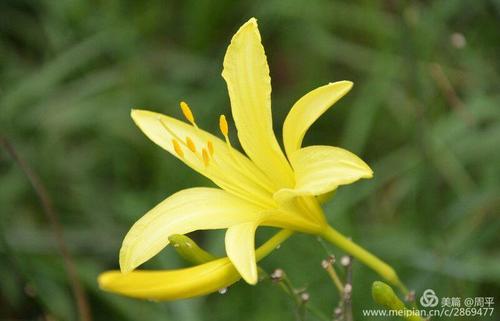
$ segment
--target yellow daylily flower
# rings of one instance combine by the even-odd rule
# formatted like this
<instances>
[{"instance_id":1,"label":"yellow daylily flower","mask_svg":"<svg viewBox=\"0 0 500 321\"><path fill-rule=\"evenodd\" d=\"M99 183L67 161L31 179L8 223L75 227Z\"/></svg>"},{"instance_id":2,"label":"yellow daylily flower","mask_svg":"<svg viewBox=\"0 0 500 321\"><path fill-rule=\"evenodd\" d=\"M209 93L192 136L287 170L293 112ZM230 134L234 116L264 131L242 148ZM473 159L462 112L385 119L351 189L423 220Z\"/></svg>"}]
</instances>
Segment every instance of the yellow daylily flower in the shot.
<instances>
[{"instance_id":1,"label":"yellow daylily flower","mask_svg":"<svg viewBox=\"0 0 500 321\"><path fill-rule=\"evenodd\" d=\"M333 146L316 146L302 147L302 141L308 129L322 114L351 89L352 83L348 81L333 82L313 90L294 103L283 125L284 154L273 132L271 110L271 83L268 66L256 19L252 18L241 27L232 39L225 56L222 75L227 84L233 117L244 154L232 147L226 118L223 114L218 121L223 140L198 127L191 109L185 102L181 102L181 109L188 123L161 114L144 110L133 110L131 116L139 128L155 143L216 184L219 188L191 188L175 193L148 212L134 224L124 239L120 253L120 271L104 273L99 279L101 288L136 297L165 299L180 298L208 293L238 280L240 275L248 283L255 284L258 279L256 262L265 255L255 251L255 231L260 226L270 226L285 229L287 237L294 231L319 235L340 247L371 267L393 284L399 284L399 279L390 267L330 227L321 208L319 199L342 185L350 184L362 178L372 178L372 171L366 163L349 151ZM226 229L225 244L227 257L186 269L170 271L132 271L154 256L169 244L169 235L208 229ZM263 247L272 248L277 240L272 240Z\"/></svg>"}]
</instances>

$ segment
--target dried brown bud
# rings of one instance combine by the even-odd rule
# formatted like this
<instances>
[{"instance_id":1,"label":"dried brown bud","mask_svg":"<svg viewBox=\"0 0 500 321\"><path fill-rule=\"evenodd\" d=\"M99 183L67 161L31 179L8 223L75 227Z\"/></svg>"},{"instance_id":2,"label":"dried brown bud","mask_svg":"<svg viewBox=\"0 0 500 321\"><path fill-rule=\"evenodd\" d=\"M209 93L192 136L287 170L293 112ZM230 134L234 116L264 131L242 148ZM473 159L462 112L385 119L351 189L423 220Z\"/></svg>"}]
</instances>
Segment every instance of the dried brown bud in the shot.
<instances>
[{"instance_id":1,"label":"dried brown bud","mask_svg":"<svg viewBox=\"0 0 500 321\"><path fill-rule=\"evenodd\" d=\"M309 301L310 299L310 294L307 292L303 292L300 294L300 298L303 303L305 303Z\"/></svg>"},{"instance_id":2,"label":"dried brown bud","mask_svg":"<svg viewBox=\"0 0 500 321\"><path fill-rule=\"evenodd\" d=\"M351 258L348 256L342 256L340 262L342 266L347 267L351 264Z\"/></svg>"},{"instance_id":3,"label":"dried brown bud","mask_svg":"<svg viewBox=\"0 0 500 321\"><path fill-rule=\"evenodd\" d=\"M272 272L270 276L272 281L277 282L281 281L283 278L285 274L285 272L281 269L278 268Z\"/></svg>"},{"instance_id":4,"label":"dried brown bud","mask_svg":"<svg viewBox=\"0 0 500 321\"><path fill-rule=\"evenodd\" d=\"M453 46L458 49L461 49L465 47L467 43L466 40L465 36L461 33L456 32L450 35L450 41L452 45Z\"/></svg>"},{"instance_id":5,"label":"dried brown bud","mask_svg":"<svg viewBox=\"0 0 500 321\"><path fill-rule=\"evenodd\" d=\"M409 291L405 298L406 301L409 302L414 302L415 300L415 292L416 291L412 290L410 291Z\"/></svg>"}]
</instances>

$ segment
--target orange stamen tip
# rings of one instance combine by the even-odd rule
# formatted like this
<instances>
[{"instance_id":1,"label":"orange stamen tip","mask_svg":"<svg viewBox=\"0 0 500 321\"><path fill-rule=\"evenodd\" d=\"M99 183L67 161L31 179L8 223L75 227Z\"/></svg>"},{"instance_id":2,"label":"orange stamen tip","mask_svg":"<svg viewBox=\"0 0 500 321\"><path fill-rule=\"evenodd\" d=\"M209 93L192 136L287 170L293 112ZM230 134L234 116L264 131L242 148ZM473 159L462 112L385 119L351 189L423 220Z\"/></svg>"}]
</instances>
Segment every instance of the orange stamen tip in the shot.
<instances>
[{"instance_id":1,"label":"orange stamen tip","mask_svg":"<svg viewBox=\"0 0 500 321\"><path fill-rule=\"evenodd\" d=\"M189 106L186 102L182 101L180 103L180 107L184 116L190 123L194 124L195 122L193 114Z\"/></svg>"},{"instance_id":2,"label":"orange stamen tip","mask_svg":"<svg viewBox=\"0 0 500 321\"><path fill-rule=\"evenodd\" d=\"M203 161L205 166L208 166L209 162L209 156L207 151L204 147L202 150L202 155Z\"/></svg>"},{"instance_id":3,"label":"orange stamen tip","mask_svg":"<svg viewBox=\"0 0 500 321\"><path fill-rule=\"evenodd\" d=\"M219 119L219 126L222 133L226 138L228 135L228 124L225 115L221 115Z\"/></svg>"},{"instance_id":4,"label":"orange stamen tip","mask_svg":"<svg viewBox=\"0 0 500 321\"><path fill-rule=\"evenodd\" d=\"M184 156L184 154L177 140L173 139L172 138L172 142L174 149L175 153L181 158L185 157Z\"/></svg>"},{"instance_id":5,"label":"orange stamen tip","mask_svg":"<svg viewBox=\"0 0 500 321\"><path fill-rule=\"evenodd\" d=\"M194 153L196 153L196 148L192 140L188 137L186 139L186 144L189 149Z\"/></svg>"},{"instance_id":6,"label":"orange stamen tip","mask_svg":"<svg viewBox=\"0 0 500 321\"><path fill-rule=\"evenodd\" d=\"M207 144L207 146L210 156L213 156L214 152L214 150L213 143L210 141L208 141Z\"/></svg>"}]
</instances>

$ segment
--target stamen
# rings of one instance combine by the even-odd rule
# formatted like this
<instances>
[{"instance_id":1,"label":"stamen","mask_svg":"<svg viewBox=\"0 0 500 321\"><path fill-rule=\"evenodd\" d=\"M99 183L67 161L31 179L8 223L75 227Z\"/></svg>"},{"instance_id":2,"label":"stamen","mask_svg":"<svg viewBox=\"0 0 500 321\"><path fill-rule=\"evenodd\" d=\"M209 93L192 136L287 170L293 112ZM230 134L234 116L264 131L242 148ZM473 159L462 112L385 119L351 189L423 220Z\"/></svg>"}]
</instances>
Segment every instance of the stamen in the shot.
<instances>
[{"instance_id":1,"label":"stamen","mask_svg":"<svg viewBox=\"0 0 500 321\"><path fill-rule=\"evenodd\" d=\"M259 179L252 174L248 175L249 171L248 169L248 165L244 164L243 159L241 160L237 150L232 147L231 142L228 135L229 131L228 124L225 115L220 115L219 122L219 127L221 132L224 136L229 154L232 159L234 163L239 169L242 174L253 181L258 185L262 186L263 188L271 193L275 193L270 187L265 184L261 183Z\"/></svg>"},{"instance_id":2,"label":"stamen","mask_svg":"<svg viewBox=\"0 0 500 321\"><path fill-rule=\"evenodd\" d=\"M184 157L184 154L177 140L173 139L172 138L172 142L174 149L174 150L179 157L182 158Z\"/></svg>"},{"instance_id":3,"label":"stamen","mask_svg":"<svg viewBox=\"0 0 500 321\"><path fill-rule=\"evenodd\" d=\"M180 105L181 109L184 116L193 126L197 127L193 114L189 106L186 102L182 101L181 100Z\"/></svg>"},{"instance_id":4,"label":"stamen","mask_svg":"<svg viewBox=\"0 0 500 321\"><path fill-rule=\"evenodd\" d=\"M213 156L214 152L214 148L212 143L213 142L209 141L207 142L207 146L210 156Z\"/></svg>"},{"instance_id":5,"label":"stamen","mask_svg":"<svg viewBox=\"0 0 500 321\"><path fill-rule=\"evenodd\" d=\"M202 155L203 161L205 166L208 166L209 164L209 159L210 161L209 156L207 151L204 147L202 150Z\"/></svg>"},{"instance_id":6,"label":"stamen","mask_svg":"<svg viewBox=\"0 0 500 321\"><path fill-rule=\"evenodd\" d=\"M194 153L196 153L196 148L192 140L188 137L186 139L186 144L189 149Z\"/></svg>"},{"instance_id":7,"label":"stamen","mask_svg":"<svg viewBox=\"0 0 500 321\"><path fill-rule=\"evenodd\" d=\"M221 115L219 119L219 125L221 133L222 133L227 140L228 137L228 124L225 115Z\"/></svg>"}]
</instances>

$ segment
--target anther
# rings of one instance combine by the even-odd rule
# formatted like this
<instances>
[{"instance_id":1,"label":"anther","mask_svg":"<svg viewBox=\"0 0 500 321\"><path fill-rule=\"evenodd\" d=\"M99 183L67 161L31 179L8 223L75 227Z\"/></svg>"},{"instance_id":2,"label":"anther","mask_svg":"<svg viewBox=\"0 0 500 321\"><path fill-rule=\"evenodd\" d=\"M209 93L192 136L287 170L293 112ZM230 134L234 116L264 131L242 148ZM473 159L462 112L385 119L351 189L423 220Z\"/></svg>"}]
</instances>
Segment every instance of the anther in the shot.
<instances>
[{"instance_id":1,"label":"anther","mask_svg":"<svg viewBox=\"0 0 500 321\"><path fill-rule=\"evenodd\" d=\"M214 148L212 143L213 142L209 141L207 142L207 146L210 156L213 156L214 152Z\"/></svg>"},{"instance_id":2,"label":"anther","mask_svg":"<svg viewBox=\"0 0 500 321\"><path fill-rule=\"evenodd\" d=\"M208 166L209 164L209 156L207 151L204 147L202 150L202 155L203 161L205 166Z\"/></svg>"},{"instance_id":3,"label":"anther","mask_svg":"<svg viewBox=\"0 0 500 321\"><path fill-rule=\"evenodd\" d=\"M228 124L225 115L221 115L219 119L219 125L221 133L227 138L228 136Z\"/></svg>"},{"instance_id":4,"label":"anther","mask_svg":"<svg viewBox=\"0 0 500 321\"><path fill-rule=\"evenodd\" d=\"M194 153L196 153L196 148L192 140L188 137L186 139L186 144L189 149Z\"/></svg>"},{"instance_id":5,"label":"anther","mask_svg":"<svg viewBox=\"0 0 500 321\"><path fill-rule=\"evenodd\" d=\"M183 101L181 101L180 104L181 109L184 116L192 125L196 127L195 119L191 110L187 103Z\"/></svg>"},{"instance_id":6,"label":"anther","mask_svg":"<svg viewBox=\"0 0 500 321\"><path fill-rule=\"evenodd\" d=\"M182 158L184 157L184 154L177 140L173 139L172 138L172 142L174 149L174 150L179 157Z\"/></svg>"}]
</instances>

